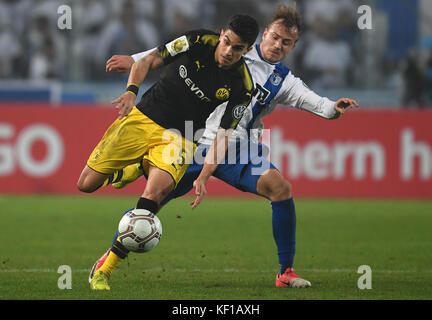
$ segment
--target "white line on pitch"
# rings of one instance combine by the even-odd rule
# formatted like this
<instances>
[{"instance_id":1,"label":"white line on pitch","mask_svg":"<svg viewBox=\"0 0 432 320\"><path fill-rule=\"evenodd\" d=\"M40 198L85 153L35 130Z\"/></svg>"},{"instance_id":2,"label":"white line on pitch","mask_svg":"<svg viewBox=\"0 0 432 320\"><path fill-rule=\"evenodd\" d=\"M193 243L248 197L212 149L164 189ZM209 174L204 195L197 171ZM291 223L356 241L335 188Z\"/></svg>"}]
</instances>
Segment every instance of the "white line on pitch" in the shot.
<instances>
[{"instance_id":1,"label":"white line on pitch","mask_svg":"<svg viewBox=\"0 0 432 320\"><path fill-rule=\"evenodd\" d=\"M137 270L143 272L164 272L166 271L178 273L194 272L211 273L268 273L275 272L275 270L257 270L228 268L226 269L201 269L197 268L191 269L171 269L167 268L157 267L158 268L145 269ZM32 268L28 269L0 269L0 273L57 273L57 269L43 269ZM311 272L334 273L349 273L353 272L357 273L357 269L341 269L335 268L333 269L298 269L298 271L303 272ZM432 273L432 269L426 270L382 270L378 269L376 270L372 269L373 272L380 273ZM73 272L86 273L90 272L90 269L72 269Z\"/></svg>"}]
</instances>

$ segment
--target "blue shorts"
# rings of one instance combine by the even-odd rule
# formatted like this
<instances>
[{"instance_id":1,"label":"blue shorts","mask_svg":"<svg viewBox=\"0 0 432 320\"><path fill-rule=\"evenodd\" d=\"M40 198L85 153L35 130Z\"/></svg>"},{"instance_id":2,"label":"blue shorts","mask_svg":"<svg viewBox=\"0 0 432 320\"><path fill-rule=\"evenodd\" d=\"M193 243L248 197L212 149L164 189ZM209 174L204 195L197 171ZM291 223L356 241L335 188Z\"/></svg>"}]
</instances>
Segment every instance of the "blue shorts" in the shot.
<instances>
[{"instance_id":1,"label":"blue shorts","mask_svg":"<svg viewBox=\"0 0 432 320\"><path fill-rule=\"evenodd\" d=\"M223 163L219 164L213 175L219 179L242 191L257 194L256 188L258 179L267 169L277 169L267 158L270 149L260 143L257 144L245 139L231 143ZM163 205L175 198L183 196L193 188L193 183L199 175L203 167L204 159L207 152L210 147L209 145L199 144L192 163L191 163L177 186L162 203Z\"/></svg>"}]
</instances>

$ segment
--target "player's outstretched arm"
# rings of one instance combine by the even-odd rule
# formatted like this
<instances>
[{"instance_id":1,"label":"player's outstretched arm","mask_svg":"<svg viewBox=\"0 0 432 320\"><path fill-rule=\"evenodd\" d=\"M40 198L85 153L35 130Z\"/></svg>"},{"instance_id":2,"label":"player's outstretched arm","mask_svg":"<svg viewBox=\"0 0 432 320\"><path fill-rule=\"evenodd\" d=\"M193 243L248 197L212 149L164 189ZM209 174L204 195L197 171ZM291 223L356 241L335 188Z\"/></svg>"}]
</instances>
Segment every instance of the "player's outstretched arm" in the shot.
<instances>
[{"instance_id":1,"label":"player's outstretched arm","mask_svg":"<svg viewBox=\"0 0 432 320\"><path fill-rule=\"evenodd\" d=\"M140 86L146 77L149 71L153 70L163 65L163 60L158 50L156 48L153 52L134 63L132 66L128 81L127 88L129 88L132 86L136 88L136 93L129 89L117 99L112 101L112 104L115 104L117 109L119 110L119 119L123 118L129 114L135 104L135 102L139 86Z\"/></svg>"},{"instance_id":2,"label":"player's outstretched arm","mask_svg":"<svg viewBox=\"0 0 432 320\"><path fill-rule=\"evenodd\" d=\"M190 203L193 210L200 204L207 192L205 186L208 180L212 175L216 169L219 163L221 163L224 158L228 148L228 144L229 138L232 132L232 129L227 129L219 128L215 138L205 158L203 167L198 178L194 181L193 186L195 189L195 193L196 197L194 201Z\"/></svg>"},{"instance_id":3,"label":"player's outstretched arm","mask_svg":"<svg viewBox=\"0 0 432 320\"><path fill-rule=\"evenodd\" d=\"M339 118L347 108L352 107L358 108L359 106L358 102L353 99L343 97L335 102L325 97L320 96L312 90L299 78L289 73L282 85L280 93L280 97L277 98L277 103L283 105L292 106L298 109L310 112L316 115L330 120Z\"/></svg>"},{"instance_id":4,"label":"player's outstretched arm","mask_svg":"<svg viewBox=\"0 0 432 320\"><path fill-rule=\"evenodd\" d=\"M130 71L135 61L132 57L133 56L123 55L113 55L106 63L106 72L109 72L116 71L120 73L126 73Z\"/></svg>"},{"instance_id":5,"label":"player's outstretched arm","mask_svg":"<svg viewBox=\"0 0 432 320\"><path fill-rule=\"evenodd\" d=\"M132 56L124 55L115 55L110 58L106 63L106 72L109 72L116 71L120 73L125 73L130 72L131 69L134 62L135 62L152 53L157 48L153 48L146 51L134 54Z\"/></svg>"}]
</instances>

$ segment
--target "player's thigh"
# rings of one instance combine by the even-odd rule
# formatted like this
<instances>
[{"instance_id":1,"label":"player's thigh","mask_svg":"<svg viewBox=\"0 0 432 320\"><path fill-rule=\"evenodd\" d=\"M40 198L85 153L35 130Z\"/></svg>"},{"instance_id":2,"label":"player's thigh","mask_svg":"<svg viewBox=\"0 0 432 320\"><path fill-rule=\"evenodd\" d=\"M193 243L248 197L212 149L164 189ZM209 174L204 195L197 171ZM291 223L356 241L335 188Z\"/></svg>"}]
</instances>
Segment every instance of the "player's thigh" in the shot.
<instances>
[{"instance_id":1,"label":"player's thigh","mask_svg":"<svg viewBox=\"0 0 432 320\"><path fill-rule=\"evenodd\" d=\"M128 116L114 122L108 129L89 157L86 165L96 172L103 174L112 174L117 170L121 169L129 165L140 161L148 150L151 133L154 123L140 112L138 109L134 108Z\"/></svg>"},{"instance_id":2,"label":"player's thigh","mask_svg":"<svg viewBox=\"0 0 432 320\"><path fill-rule=\"evenodd\" d=\"M267 172L278 172L275 166L269 161L266 159L262 158L257 161L257 158L246 163L226 164L219 165L214 174L214 176L228 184L242 191L247 192L266 197L271 193L267 191L263 192L262 186L265 186L267 182ZM265 178L261 177L265 176Z\"/></svg>"},{"instance_id":3,"label":"player's thigh","mask_svg":"<svg viewBox=\"0 0 432 320\"><path fill-rule=\"evenodd\" d=\"M196 148L195 144L185 139L179 135L177 135L167 141L166 137L162 139L154 139L148 151L144 156L144 161L148 162L152 166L156 167L170 174L174 181L174 185L177 186L177 185L185 173L189 165L192 161L194 152ZM160 133L153 134L157 137Z\"/></svg>"},{"instance_id":4,"label":"player's thigh","mask_svg":"<svg viewBox=\"0 0 432 320\"><path fill-rule=\"evenodd\" d=\"M104 182L108 176L108 175L97 172L92 169L86 165L82 171L78 180L77 185L78 189L83 192L92 192L99 188Z\"/></svg>"}]
</instances>

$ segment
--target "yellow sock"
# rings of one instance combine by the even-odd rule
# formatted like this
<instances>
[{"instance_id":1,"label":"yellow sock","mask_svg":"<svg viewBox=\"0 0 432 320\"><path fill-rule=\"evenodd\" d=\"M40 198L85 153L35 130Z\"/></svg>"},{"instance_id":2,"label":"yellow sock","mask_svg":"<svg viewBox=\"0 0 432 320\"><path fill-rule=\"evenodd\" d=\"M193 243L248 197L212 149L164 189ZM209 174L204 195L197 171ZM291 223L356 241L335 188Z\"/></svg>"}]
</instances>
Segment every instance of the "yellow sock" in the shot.
<instances>
[{"instance_id":1,"label":"yellow sock","mask_svg":"<svg viewBox=\"0 0 432 320\"><path fill-rule=\"evenodd\" d=\"M117 170L112 174L107 177L104 182L101 186L102 187L104 187L110 184L117 182L122 178L123 174L123 169L119 169L121 170Z\"/></svg>"},{"instance_id":2,"label":"yellow sock","mask_svg":"<svg viewBox=\"0 0 432 320\"><path fill-rule=\"evenodd\" d=\"M111 250L107 258L104 263L98 270L102 271L109 278L114 270L117 269L124 259L121 258L112 251Z\"/></svg>"},{"instance_id":3,"label":"yellow sock","mask_svg":"<svg viewBox=\"0 0 432 320\"><path fill-rule=\"evenodd\" d=\"M128 182L126 183L132 182L139 178L143 173L141 169L140 168L140 163L135 163L124 168L123 170L123 174L121 180L121 181Z\"/></svg>"}]
</instances>

